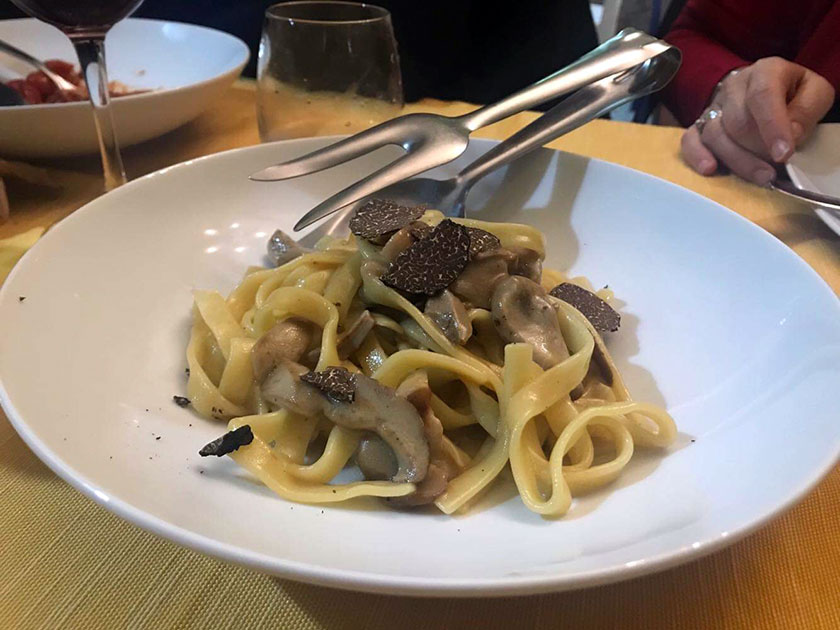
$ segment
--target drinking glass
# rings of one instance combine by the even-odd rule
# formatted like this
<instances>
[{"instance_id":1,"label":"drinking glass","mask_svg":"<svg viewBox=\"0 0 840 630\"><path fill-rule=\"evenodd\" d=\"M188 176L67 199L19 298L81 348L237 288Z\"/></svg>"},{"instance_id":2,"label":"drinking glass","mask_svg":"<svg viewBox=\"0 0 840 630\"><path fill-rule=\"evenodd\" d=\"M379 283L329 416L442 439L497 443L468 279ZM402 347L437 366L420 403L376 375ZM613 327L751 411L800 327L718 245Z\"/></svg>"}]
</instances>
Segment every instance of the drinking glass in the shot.
<instances>
[{"instance_id":1,"label":"drinking glass","mask_svg":"<svg viewBox=\"0 0 840 630\"><path fill-rule=\"evenodd\" d=\"M300 1L273 5L266 10L258 58L257 112L261 141L331 134L352 134L398 115L403 104L402 84L397 49L389 11L375 5L327 1Z\"/></svg>"},{"instance_id":2,"label":"drinking glass","mask_svg":"<svg viewBox=\"0 0 840 630\"><path fill-rule=\"evenodd\" d=\"M107 32L116 23L136 10L143 0L11 0L23 11L36 18L57 27L69 37L77 54L93 108L95 125L101 154L106 190L110 190L126 182L126 178L115 132L109 98L104 43Z\"/></svg>"}]
</instances>

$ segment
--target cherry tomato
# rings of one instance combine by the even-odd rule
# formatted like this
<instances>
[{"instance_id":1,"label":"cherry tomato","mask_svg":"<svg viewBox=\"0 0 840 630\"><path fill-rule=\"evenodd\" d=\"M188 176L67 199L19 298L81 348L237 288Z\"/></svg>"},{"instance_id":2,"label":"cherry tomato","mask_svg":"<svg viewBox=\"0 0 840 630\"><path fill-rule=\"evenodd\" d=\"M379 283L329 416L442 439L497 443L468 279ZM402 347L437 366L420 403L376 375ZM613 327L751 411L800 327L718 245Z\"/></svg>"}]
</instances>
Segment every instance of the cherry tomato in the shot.
<instances>
[{"instance_id":1,"label":"cherry tomato","mask_svg":"<svg viewBox=\"0 0 840 630\"><path fill-rule=\"evenodd\" d=\"M74 66L69 62L57 59L53 59L45 61L45 65L51 70L66 79L78 85L79 77L75 70Z\"/></svg>"},{"instance_id":2,"label":"cherry tomato","mask_svg":"<svg viewBox=\"0 0 840 630\"><path fill-rule=\"evenodd\" d=\"M52 94L47 97L44 102L47 103L58 103L67 102L68 99L66 97L60 90L55 90Z\"/></svg>"},{"instance_id":3,"label":"cherry tomato","mask_svg":"<svg viewBox=\"0 0 840 630\"><path fill-rule=\"evenodd\" d=\"M21 90L24 100L28 104L39 104L43 102L43 99L39 90L27 82L24 82Z\"/></svg>"},{"instance_id":4,"label":"cherry tomato","mask_svg":"<svg viewBox=\"0 0 840 630\"><path fill-rule=\"evenodd\" d=\"M51 95L57 89L53 82L42 72L37 71L29 74L26 78L26 82L33 87L38 90L42 98L45 99Z\"/></svg>"}]
</instances>

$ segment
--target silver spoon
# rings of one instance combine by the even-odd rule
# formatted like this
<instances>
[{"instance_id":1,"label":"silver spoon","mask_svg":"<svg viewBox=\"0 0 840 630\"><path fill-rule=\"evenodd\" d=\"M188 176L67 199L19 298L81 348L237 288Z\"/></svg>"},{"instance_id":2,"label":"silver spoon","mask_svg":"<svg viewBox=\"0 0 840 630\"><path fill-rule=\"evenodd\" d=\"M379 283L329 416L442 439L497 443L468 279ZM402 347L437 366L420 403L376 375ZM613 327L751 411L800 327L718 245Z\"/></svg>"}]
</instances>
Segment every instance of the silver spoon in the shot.
<instances>
[{"instance_id":1,"label":"silver spoon","mask_svg":"<svg viewBox=\"0 0 840 630\"><path fill-rule=\"evenodd\" d=\"M424 205L440 210L447 216L465 218L465 200L472 187L486 175L549 142L628 102L660 90L672 79L680 65L681 55L678 49L671 47L633 69L604 78L578 91L525 127L485 153L452 178L443 181L430 178L415 178L391 185L372 196L394 200L405 205ZM345 208L328 221L302 238L299 244L310 248L324 236L346 232L348 217L366 198Z\"/></svg>"},{"instance_id":2,"label":"silver spoon","mask_svg":"<svg viewBox=\"0 0 840 630\"><path fill-rule=\"evenodd\" d=\"M72 83L51 70L41 61L35 57L0 39L0 51L4 52L20 60L45 74L56 86L60 91L74 91L79 88Z\"/></svg>"},{"instance_id":3,"label":"silver spoon","mask_svg":"<svg viewBox=\"0 0 840 630\"><path fill-rule=\"evenodd\" d=\"M799 188L790 179L783 167L777 170L777 178L768 184L768 188L785 195L808 203L837 211L840 210L840 198L835 197Z\"/></svg>"}]
</instances>

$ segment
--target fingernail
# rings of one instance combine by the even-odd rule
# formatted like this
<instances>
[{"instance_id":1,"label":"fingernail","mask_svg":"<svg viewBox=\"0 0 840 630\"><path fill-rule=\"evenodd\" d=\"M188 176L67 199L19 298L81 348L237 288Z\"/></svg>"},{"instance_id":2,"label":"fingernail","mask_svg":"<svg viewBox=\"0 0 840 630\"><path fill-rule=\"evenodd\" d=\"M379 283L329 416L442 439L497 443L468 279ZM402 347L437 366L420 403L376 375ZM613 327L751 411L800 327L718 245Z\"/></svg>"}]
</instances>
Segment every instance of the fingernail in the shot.
<instances>
[{"instance_id":1,"label":"fingernail","mask_svg":"<svg viewBox=\"0 0 840 630\"><path fill-rule=\"evenodd\" d=\"M804 134L804 129L803 125L795 121L791 123L792 132L795 143L799 144L797 143L803 138Z\"/></svg>"},{"instance_id":2,"label":"fingernail","mask_svg":"<svg viewBox=\"0 0 840 630\"><path fill-rule=\"evenodd\" d=\"M790 145L786 141L782 140L778 140L773 143L771 150L771 156L775 161L780 162L785 159L790 151Z\"/></svg>"},{"instance_id":3,"label":"fingernail","mask_svg":"<svg viewBox=\"0 0 840 630\"><path fill-rule=\"evenodd\" d=\"M759 168L754 172L753 177L753 181L757 184L761 186L765 186L771 182L775 177L775 170L768 168Z\"/></svg>"},{"instance_id":4,"label":"fingernail","mask_svg":"<svg viewBox=\"0 0 840 630\"><path fill-rule=\"evenodd\" d=\"M706 159L701 159L698 165L698 169L701 174L706 175L710 175L714 172L715 168L715 164L713 161Z\"/></svg>"}]
</instances>

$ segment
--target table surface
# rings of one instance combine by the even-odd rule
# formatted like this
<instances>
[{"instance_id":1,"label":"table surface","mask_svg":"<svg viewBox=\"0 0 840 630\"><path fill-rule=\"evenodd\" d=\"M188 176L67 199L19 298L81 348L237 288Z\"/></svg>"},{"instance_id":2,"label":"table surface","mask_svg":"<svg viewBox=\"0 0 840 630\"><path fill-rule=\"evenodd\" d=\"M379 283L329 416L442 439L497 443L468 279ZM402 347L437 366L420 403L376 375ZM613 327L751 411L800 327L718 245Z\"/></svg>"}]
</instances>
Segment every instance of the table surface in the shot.
<instances>
[{"instance_id":1,"label":"table surface","mask_svg":"<svg viewBox=\"0 0 840 630\"><path fill-rule=\"evenodd\" d=\"M350 593L278 580L208 558L151 535L107 512L58 478L29 451L0 412L0 627L161 628L211 627L370 628L448 627L493 628L545 627L700 628L840 628L840 469L836 469L800 504L750 537L718 553L669 571L623 583L562 594L487 600L429 600ZM680 129L598 120L548 146L637 168L698 192L745 216L787 244L840 293L840 240L806 206L728 176L705 178L690 171L678 158ZM163 137L124 151L130 178L191 158L258 142L252 85L241 81L199 119ZM48 162L59 188L54 191L10 181L11 219L0 227L0 240L36 227L50 227L99 193L100 179L96 158ZM480 131L477 136L501 139L531 121L535 115L527 112ZM458 114L470 110L469 104L428 101L410 106L411 110Z\"/></svg>"}]
</instances>

